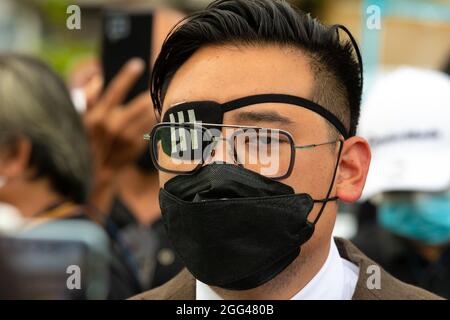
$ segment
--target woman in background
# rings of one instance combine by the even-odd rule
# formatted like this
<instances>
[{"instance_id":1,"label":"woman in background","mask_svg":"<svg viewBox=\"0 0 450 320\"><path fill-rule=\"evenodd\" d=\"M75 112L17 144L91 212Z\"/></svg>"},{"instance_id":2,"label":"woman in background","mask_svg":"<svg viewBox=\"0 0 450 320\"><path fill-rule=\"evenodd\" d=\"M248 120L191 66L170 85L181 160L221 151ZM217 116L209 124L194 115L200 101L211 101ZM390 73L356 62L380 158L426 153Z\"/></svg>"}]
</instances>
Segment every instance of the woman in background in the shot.
<instances>
[{"instance_id":1,"label":"woman in background","mask_svg":"<svg viewBox=\"0 0 450 320\"><path fill-rule=\"evenodd\" d=\"M86 204L92 196L91 185L91 155L88 141L81 118L75 109L65 84L48 66L34 58L15 54L0 54L0 201L16 208L24 218L28 218L27 230L48 226L49 222L83 220L89 222L96 222L103 227L105 222L102 217L92 215ZM111 250L111 259L109 263L109 289L106 298L113 299L123 299L140 290L133 263L129 258L129 254L120 241L109 234ZM74 235L81 231L74 230Z\"/></svg>"},{"instance_id":2,"label":"woman in background","mask_svg":"<svg viewBox=\"0 0 450 320\"><path fill-rule=\"evenodd\" d=\"M1 54L0 60L0 200L17 208L23 216L44 219L68 217L79 215L81 211L80 204L84 203L88 195L91 173L88 144L81 121L72 104L68 93L63 83L46 65L31 57L9 54Z\"/></svg>"}]
</instances>

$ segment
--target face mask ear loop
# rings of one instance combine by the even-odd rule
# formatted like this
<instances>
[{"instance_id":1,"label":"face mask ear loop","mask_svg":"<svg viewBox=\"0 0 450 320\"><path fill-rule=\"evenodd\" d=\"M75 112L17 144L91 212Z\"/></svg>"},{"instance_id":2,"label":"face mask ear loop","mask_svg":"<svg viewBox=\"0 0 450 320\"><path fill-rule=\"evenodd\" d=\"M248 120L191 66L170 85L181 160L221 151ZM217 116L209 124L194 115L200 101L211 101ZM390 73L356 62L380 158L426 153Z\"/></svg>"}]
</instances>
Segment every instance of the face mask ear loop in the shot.
<instances>
[{"instance_id":1,"label":"face mask ear loop","mask_svg":"<svg viewBox=\"0 0 450 320\"><path fill-rule=\"evenodd\" d=\"M345 143L341 140L339 140L340 144L337 160L334 171L331 183L325 198L321 200L315 200L315 202L319 202L323 203L318 214L312 224L314 225L317 223L323 212L328 201L335 201L339 198L335 197L329 198L331 197L329 197L333 188L338 168L342 150L343 148L343 143Z\"/></svg>"},{"instance_id":2,"label":"face mask ear loop","mask_svg":"<svg viewBox=\"0 0 450 320\"><path fill-rule=\"evenodd\" d=\"M336 27L336 31L338 35L338 39L339 37L339 29L341 29L346 33L350 40L353 46L357 56L360 72L360 85L361 91L362 93L363 85L363 67L362 56L361 54L357 43L350 31L344 26L337 23Z\"/></svg>"}]
</instances>

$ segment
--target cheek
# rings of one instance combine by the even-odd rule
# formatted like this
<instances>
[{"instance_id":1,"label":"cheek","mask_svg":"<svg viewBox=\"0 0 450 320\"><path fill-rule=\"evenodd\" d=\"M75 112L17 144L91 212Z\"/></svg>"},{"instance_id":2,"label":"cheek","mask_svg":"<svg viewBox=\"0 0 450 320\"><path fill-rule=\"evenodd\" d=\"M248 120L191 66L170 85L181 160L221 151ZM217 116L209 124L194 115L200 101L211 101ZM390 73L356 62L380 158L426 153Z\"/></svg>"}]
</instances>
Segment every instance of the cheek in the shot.
<instances>
[{"instance_id":1,"label":"cheek","mask_svg":"<svg viewBox=\"0 0 450 320\"><path fill-rule=\"evenodd\" d=\"M176 176L176 174L172 174L159 171L159 183L161 188L163 188L165 183L171 179Z\"/></svg>"},{"instance_id":2,"label":"cheek","mask_svg":"<svg viewBox=\"0 0 450 320\"><path fill-rule=\"evenodd\" d=\"M328 190L332 175L333 167L331 163L330 154L325 152L318 152L311 150L306 150L302 151L297 151L296 157L291 176L279 182L287 184L294 188L296 193L308 193L315 199L323 198Z\"/></svg>"}]
</instances>

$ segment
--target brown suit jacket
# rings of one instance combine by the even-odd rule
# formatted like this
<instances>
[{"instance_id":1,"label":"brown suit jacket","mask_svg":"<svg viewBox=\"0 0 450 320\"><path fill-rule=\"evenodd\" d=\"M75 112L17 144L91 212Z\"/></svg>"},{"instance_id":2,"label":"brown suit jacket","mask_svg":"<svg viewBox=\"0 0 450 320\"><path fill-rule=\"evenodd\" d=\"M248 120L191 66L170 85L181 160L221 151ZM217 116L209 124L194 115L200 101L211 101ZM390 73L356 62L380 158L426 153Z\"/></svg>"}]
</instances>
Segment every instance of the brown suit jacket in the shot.
<instances>
[{"instance_id":1,"label":"brown suit jacket","mask_svg":"<svg viewBox=\"0 0 450 320\"><path fill-rule=\"evenodd\" d=\"M367 257L349 241L339 238L334 238L341 257L350 261L359 266L360 270L359 276L354 294L352 300L425 300L444 299L427 291L402 282L398 280L389 274L380 267L380 273L381 279L379 289L368 289L367 282L372 283L369 277L374 274L371 266L378 265ZM196 300L196 284L195 279L186 268L174 278L165 284L159 287L132 297L133 300Z\"/></svg>"}]
</instances>

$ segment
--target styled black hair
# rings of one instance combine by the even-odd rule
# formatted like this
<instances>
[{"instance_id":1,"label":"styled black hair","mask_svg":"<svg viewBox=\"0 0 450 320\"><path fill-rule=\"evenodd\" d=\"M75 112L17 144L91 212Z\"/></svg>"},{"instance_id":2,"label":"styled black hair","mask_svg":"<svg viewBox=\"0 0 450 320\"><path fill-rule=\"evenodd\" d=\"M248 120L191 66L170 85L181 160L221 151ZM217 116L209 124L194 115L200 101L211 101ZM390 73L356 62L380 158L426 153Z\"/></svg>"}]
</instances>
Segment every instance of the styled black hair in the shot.
<instances>
[{"instance_id":1,"label":"styled black hair","mask_svg":"<svg viewBox=\"0 0 450 320\"><path fill-rule=\"evenodd\" d=\"M205 9L185 18L169 34L155 63L150 84L152 98L156 111L160 113L169 82L181 65L201 47L208 45L238 44L242 45L271 44L296 47L303 51L310 60L310 65L315 81L312 100L326 108L337 116L345 126L350 136L355 135L359 117L363 82L361 55L354 39L346 28L340 25L325 26L308 14L298 11L283 0L218 0L213 2ZM350 37L350 41L340 41L339 29L343 30ZM353 56L356 50L357 59Z\"/></svg>"}]
</instances>

